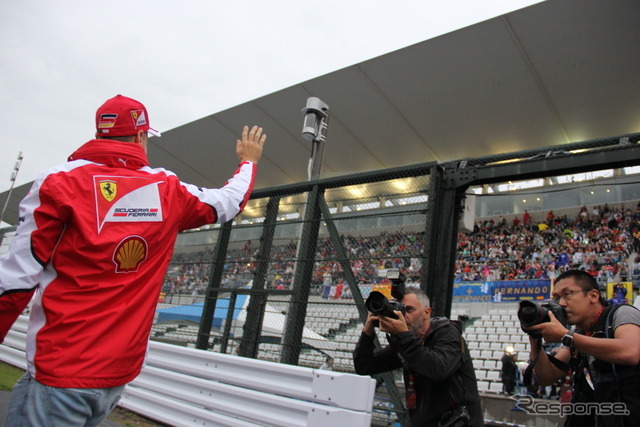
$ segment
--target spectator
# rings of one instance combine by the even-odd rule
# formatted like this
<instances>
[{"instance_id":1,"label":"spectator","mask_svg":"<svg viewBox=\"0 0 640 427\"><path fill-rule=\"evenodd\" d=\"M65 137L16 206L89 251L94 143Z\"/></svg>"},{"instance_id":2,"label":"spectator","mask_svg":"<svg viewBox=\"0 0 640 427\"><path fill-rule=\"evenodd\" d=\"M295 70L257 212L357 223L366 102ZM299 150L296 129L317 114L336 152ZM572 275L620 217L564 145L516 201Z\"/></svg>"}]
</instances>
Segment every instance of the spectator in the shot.
<instances>
[{"instance_id":1,"label":"spectator","mask_svg":"<svg viewBox=\"0 0 640 427\"><path fill-rule=\"evenodd\" d=\"M319 367L319 370L327 370L331 371L333 370L334 362L334 358L331 356L327 356L325 360L325 363Z\"/></svg>"},{"instance_id":2,"label":"spectator","mask_svg":"<svg viewBox=\"0 0 640 427\"><path fill-rule=\"evenodd\" d=\"M512 349L507 349L504 353L501 360L502 365L501 370L501 378L503 385L503 393L508 395L512 395L515 389L515 385L517 368L516 361L517 363L517 356Z\"/></svg>"}]
</instances>

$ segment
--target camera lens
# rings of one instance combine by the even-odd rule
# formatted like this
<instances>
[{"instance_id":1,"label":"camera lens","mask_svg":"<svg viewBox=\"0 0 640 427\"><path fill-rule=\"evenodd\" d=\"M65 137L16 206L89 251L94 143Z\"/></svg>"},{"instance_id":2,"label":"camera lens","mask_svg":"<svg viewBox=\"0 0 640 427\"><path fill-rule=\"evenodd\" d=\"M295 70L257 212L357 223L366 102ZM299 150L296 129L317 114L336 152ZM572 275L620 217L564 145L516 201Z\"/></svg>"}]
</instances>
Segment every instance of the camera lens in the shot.
<instances>
[{"instance_id":1,"label":"camera lens","mask_svg":"<svg viewBox=\"0 0 640 427\"><path fill-rule=\"evenodd\" d=\"M528 325L532 324L536 321L537 315L537 308L534 306L526 306L522 307L518 313L520 320L524 325Z\"/></svg>"},{"instance_id":2,"label":"camera lens","mask_svg":"<svg viewBox=\"0 0 640 427\"><path fill-rule=\"evenodd\" d=\"M385 296L381 292L373 291L370 295L366 302L367 309L372 313L377 314L383 311L385 307L387 300Z\"/></svg>"}]
</instances>

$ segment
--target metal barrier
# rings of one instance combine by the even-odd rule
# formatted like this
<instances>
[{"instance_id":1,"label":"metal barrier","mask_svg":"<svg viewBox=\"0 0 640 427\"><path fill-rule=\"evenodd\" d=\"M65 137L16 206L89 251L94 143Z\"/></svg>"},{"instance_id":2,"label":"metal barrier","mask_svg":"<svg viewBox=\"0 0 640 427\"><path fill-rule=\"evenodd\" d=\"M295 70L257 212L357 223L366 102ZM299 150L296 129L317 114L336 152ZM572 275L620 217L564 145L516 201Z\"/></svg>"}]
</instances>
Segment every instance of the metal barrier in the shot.
<instances>
[{"instance_id":1,"label":"metal barrier","mask_svg":"<svg viewBox=\"0 0 640 427\"><path fill-rule=\"evenodd\" d=\"M275 363L160 343L151 341L147 363L140 376L127 386L119 405L129 410L170 425L235 426L263 425L274 426L322 426L331 425L370 426L375 384L375 379L360 376ZM24 351L28 318L21 315L0 347L0 360L25 369L26 364Z\"/></svg>"}]
</instances>

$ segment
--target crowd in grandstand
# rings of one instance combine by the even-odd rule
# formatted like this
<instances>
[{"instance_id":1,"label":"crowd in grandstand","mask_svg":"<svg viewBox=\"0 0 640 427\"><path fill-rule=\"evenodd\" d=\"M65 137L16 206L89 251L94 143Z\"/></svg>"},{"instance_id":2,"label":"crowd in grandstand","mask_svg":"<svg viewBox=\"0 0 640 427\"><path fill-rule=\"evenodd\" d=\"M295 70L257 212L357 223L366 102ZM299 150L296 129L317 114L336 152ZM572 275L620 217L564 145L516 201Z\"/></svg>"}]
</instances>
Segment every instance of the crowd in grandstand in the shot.
<instances>
[{"instance_id":1,"label":"crowd in grandstand","mask_svg":"<svg viewBox=\"0 0 640 427\"><path fill-rule=\"evenodd\" d=\"M384 233L375 237L342 236L343 244L350 257L352 269L359 283L379 283L387 279L379 275L380 269L399 268L408 273L409 280L418 280L421 270L421 263L419 259L423 246L421 233L408 233L400 231L396 233ZM179 293L183 294L202 293L206 289L213 253L208 250L175 255L166 277L163 291L170 294ZM297 247L297 242L292 240L285 244L273 246L270 256L267 283L267 289L289 289L293 278ZM327 238L318 240L315 265L312 278L313 288L319 293L323 284L337 285L345 282L341 267L331 240ZM232 287L249 283L255 268L258 246L248 241L242 249L229 250L226 258L224 282Z\"/></svg>"},{"instance_id":2,"label":"crowd in grandstand","mask_svg":"<svg viewBox=\"0 0 640 427\"><path fill-rule=\"evenodd\" d=\"M593 275L599 282L635 280L640 276L640 258L634 254L640 253L640 202L634 210L623 207L596 206L588 210L584 205L574 217L557 216L551 210L535 219L528 212L508 218L488 219L477 222L472 233L459 233L455 271L455 281L482 281L540 279L553 279L563 271L572 268L583 269ZM423 233L399 231L395 233L384 233L371 237L342 235L343 244L349 256L353 272L359 283L375 284L386 280L378 271L390 268L399 268L406 273L409 281L419 281L422 265ZM168 293L203 294L207 285L213 253L209 250L184 254L176 254L166 277L164 291ZM267 283L268 289L289 289L293 278L297 246L293 240L285 244L274 245L270 256ZM319 293L322 286L346 283L331 240L326 238L318 241L312 281L314 290ZM247 240L243 247L228 252L225 267L224 284L236 286L249 283L256 265L257 244Z\"/></svg>"},{"instance_id":3,"label":"crowd in grandstand","mask_svg":"<svg viewBox=\"0 0 640 427\"><path fill-rule=\"evenodd\" d=\"M477 223L473 233L458 235L458 253L456 271L456 280L467 281L483 281L529 279L553 279L563 271L573 268L586 270L601 283L630 280L640 275L640 260L635 256L628 258L640 251L640 203L634 211L623 206L611 208L607 204L588 210L584 205L576 217L557 216L551 211L538 221L534 221L526 210L522 217L516 215L510 223L502 216L497 222L492 219Z\"/></svg>"}]
</instances>

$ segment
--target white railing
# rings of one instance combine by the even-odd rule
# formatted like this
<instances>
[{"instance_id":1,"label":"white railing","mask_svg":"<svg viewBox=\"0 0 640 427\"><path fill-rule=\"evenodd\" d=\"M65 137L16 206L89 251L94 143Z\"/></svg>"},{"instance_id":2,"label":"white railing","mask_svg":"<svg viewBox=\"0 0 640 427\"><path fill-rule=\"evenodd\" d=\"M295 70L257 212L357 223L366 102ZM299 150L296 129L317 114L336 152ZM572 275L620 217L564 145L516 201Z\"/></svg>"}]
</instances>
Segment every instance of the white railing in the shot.
<instances>
[{"instance_id":1,"label":"white railing","mask_svg":"<svg viewBox=\"0 0 640 427\"><path fill-rule=\"evenodd\" d=\"M281 364L182 347L151 341L147 363L140 376L127 386L119 405L129 410L170 425L233 426L265 425L272 426L324 426L329 425L370 426L375 385L375 381L368 377ZM28 318L21 316L0 346L0 360L25 369L26 364L24 351Z\"/></svg>"}]
</instances>

